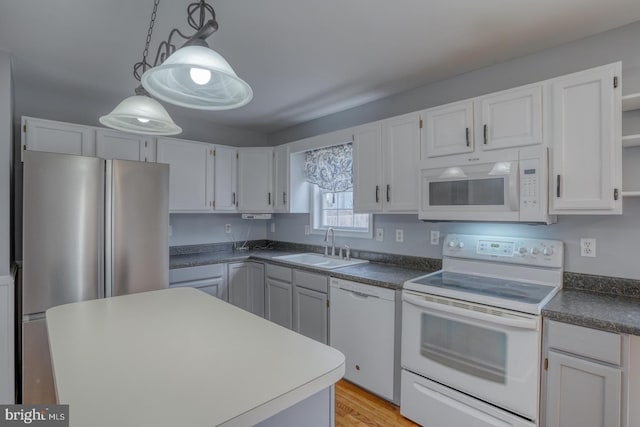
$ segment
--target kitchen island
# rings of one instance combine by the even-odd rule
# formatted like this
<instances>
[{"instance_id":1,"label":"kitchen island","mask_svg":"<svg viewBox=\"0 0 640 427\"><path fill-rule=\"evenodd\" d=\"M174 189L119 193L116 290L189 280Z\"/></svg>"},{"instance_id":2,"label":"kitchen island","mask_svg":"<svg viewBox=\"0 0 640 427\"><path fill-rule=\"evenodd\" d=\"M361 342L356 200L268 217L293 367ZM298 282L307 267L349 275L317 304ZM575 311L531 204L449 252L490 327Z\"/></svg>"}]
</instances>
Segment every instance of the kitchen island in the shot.
<instances>
[{"instance_id":1,"label":"kitchen island","mask_svg":"<svg viewBox=\"0 0 640 427\"><path fill-rule=\"evenodd\" d=\"M77 303L52 308L47 311L48 331L58 402L70 404L70 426L193 426L249 426L258 424L267 426L333 425L333 384L343 376L345 368L342 353L191 288L178 288Z\"/></svg>"}]
</instances>

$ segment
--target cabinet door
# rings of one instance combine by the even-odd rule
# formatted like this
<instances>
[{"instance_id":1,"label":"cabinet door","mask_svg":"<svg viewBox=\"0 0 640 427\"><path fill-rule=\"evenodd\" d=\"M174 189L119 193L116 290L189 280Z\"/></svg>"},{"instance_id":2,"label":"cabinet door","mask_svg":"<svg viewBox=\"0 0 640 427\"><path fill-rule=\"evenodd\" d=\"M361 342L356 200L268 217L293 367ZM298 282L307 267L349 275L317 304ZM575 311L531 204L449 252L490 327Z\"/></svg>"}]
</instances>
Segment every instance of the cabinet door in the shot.
<instances>
[{"instance_id":1,"label":"cabinet door","mask_svg":"<svg viewBox=\"0 0 640 427\"><path fill-rule=\"evenodd\" d=\"M614 78L621 76L619 63L561 77L550 81L552 134L551 169L553 174L550 180L550 213L565 214L603 214L622 213L621 182L621 112L620 87L614 88Z\"/></svg>"},{"instance_id":2,"label":"cabinet door","mask_svg":"<svg viewBox=\"0 0 640 427\"><path fill-rule=\"evenodd\" d=\"M357 128L354 132L353 139L353 207L355 212L378 212L382 210L383 189L381 172L382 168L381 151L382 153L382 132L380 123L375 123Z\"/></svg>"},{"instance_id":3,"label":"cabinet door","mask_svg":"<svg viewBox=\"0 0 640 427\"><path fill-rule=\"evenodd\" d=\"M502 92L480 98L481 114L482 114L480 131L482 144L478 144L485 150L490 150L542 143L542 85L535 85Z\"/></svg>"},{"instance_id":4,"label":"cabinet door","mask_svg":"<svg viewBox=\"0 0 640 427\"><path fill-rule=\"evenodd\" d=\"M558 353L549 350L548 355L548 364L546 403L546 427L613 427L621 425L621 370L619 369Z\"/></svg>"},{"instance_id":5,"label":"cabinet door","mask_svg":"<svg viewBox=\"0 0 640 427\"><path fill-rule=\"evenodd\" d=\"M289 207L289 147L285 145L274 147L274 212L289 212Z\"/></svg>"},{"instance_id":6,"label":"cabinet door","mask_svg":"<svg viewBox=\"0 0 640 427\"><path fill-rule=\"evenodd\" d=\"M147 161L146 151L149 144L150 137L125 133L117 131L104 129L96 129L96 156L105 159L116 159L140 161Z\"/></svg>"},{"instance_id":7,"label":"cabinet door","mask_svg":"<svg viewBox=\"0 0 640 427\"><path fill-rule=\"evenodd\" d=\"M162 138L158 138L157 145L157 162L170 164L170 212L206 212L212 209L212 196L213 169L212 165L213 149L209 144L197 143L180 140Z\"/></svg>"},{"instance_id":8,"label":"cabinet door","mask_svg":"<svg viewBox=\"0 0 640 427\"><path fill-rule=\"evenodd\" d=\"M265 280L265 318L282 326L292 329L293 291L292 293L293 284L269 278Z\"/></svg>"},{"instance_id":9,"label":"cabinet door","mask_svg":"<svg viewBox=\"0 0 640 427\"><path fill-rule=\"evenodd\" d=\"M272 212L273 206L272 181L273 183L272 170L273 156L271 148L252 148L238 150L238 207L241 212Z\"/></svg>"},{"instance_id":10,"label":"cabinet door","mask_svg":"<svg viewBox=\"0 0 640 427\"><path fill-rule=\"evenodd\" d=\"M214 160L215 164L214 171L215 176L214 183L214 198L216 211L225 211L234 212L237 208L237 190L236 186L237 182L237 149L220 146L216 146L214 153Z\"/></svg>"},{"instance_id":11,"label":"cabinet door","mask_svg":"<svg viewBox=\"0 0 640 427\"><path fill-rule=\"evenodd\" d=\"M418 176L420 156L420 121L418 113L414 113L384 121L382 125L383 135L382 145L383 180L384 185L383 198L384 212L402 212L409 213L418 211Z\"/></svg>"},{"instance_id":12,"label":"cabinet door","mask_svg":"<svg viewBox=\"0 0 640 427\"><path fill-rule=\"evenodd\" d=\"M257 315L264 317L264 302L265 298L264 289L264 267L261 263L248 262L228 263L228 282L229 302L232 304Z\"/></svg>"},{"instance_id":13,"label":"cabinet door","mask_svg":"<svg viewBox=\"0 0 640 427\"><path fill-rule=\"evenodd\" d=\"M212 278L197 280L175 284L170 284L170 288L181 287L192 287L200 290L208 294L223 300L227 301L228 297L227 286L226 280L222 277L218 277L216 278Z\"/></svg>"},{"instance_id":14,"label":"cabinet door","mask_svg":"<svg viewBox=\"0 0 640 427\"><path fill-rule=\"evenodd\" d=\"M293 327L295 331L299 333L322 343L328 344L328 301L327 294L296 286L294 289L294 304L293 308L294 312Z\"/></svg>"},{"instance_id":15,"label":"cabinet door","mask_svg":"<svg viewBox=\"0 0 640 427\"><path fill-rule=\"evenodd\" d=\"M471 152L474 150L473 111L473 100L467 100L426 110L422 114L424 121L422 132L422 153L423 157L433 157Z\"/></svg>"},{"instance_id":16,"label":"cabinet door","mask_svg":"<svg viewBox=\"0 0 640 427\"><path fill-rule=\"evenodd\" d=\"M56 153L90 156L95 155L94 131L91 127L40 119L28 118L26 117L22 119L23 128L23 150L42 151Z\"/></svg>"}]
</instances>

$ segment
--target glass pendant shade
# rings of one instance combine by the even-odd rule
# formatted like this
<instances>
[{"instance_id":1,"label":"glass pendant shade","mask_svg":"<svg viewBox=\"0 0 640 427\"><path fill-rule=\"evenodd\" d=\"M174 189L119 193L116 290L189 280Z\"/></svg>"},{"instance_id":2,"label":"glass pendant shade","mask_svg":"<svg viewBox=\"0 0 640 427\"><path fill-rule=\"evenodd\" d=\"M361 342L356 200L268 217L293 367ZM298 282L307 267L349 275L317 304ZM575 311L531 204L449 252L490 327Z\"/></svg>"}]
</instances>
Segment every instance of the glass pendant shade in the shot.
<instances>
[{"instance_id":1,"label":"glass pendant shade","mask_svg":"<svg viewBox=\"0 0 640 427\"><path fill-rule=\"evenodd\" d=\"M155 135L175 135L181 133L182 129L175 124L163 106L157 101L147 96L141 95L135 95L125 99L116 106L111 113L99 118L99 122L108 127L122 131L140 134Z\"/></svg>"},{"instance_id":2,"label":"glass pendant shade","mask_svg":"<svg viewBox=\"0 0 640 427\"><path fill-rule=\"evenodd\" d=\"M246 105L253 97L252 89L246 82L239 78L226 60L219 54L210 48L203 46L190 45L178 49L161 64L146 71L141 78L142 85L153 96L161 100L184 107L205 110L225 110L237 108Z\"/></svg>"}]
</instances>

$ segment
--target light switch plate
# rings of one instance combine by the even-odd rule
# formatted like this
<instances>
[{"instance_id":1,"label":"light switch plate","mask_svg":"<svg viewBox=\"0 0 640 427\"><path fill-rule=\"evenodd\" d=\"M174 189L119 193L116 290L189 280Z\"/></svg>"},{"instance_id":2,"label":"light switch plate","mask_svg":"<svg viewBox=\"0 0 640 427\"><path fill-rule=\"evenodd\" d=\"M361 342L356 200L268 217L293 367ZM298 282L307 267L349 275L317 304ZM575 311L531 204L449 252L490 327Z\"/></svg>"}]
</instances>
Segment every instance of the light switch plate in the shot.
<instances>
[{"instance_id":1,"label":"light switch plate","mask_svg":"<svg viewBox=\"0 0 640 427\"><path fill-rule=\"evenodd\" d=\"M230 234L231 232L231 224L225 224L225 232L226 234Z\"/></svg>"},{"instance_id":2,"label":"light switch plate","mask_svg":"<svg viewBox=\"0 0 640 427\"><path fill-rule=\"evenodd\" d=\"M271 233L275 233L276 227L276 226L275 222L272 222L271 225Z\"/></svg>"},{"instance_id":3,"label":"light switch plate","mask_svg":"<svg viewBox=\"0 0 640 427\"><path fill-rule=\"evenodd\" d=\"M404 240L404 236L403 229L397 229L395 230L396 234L396 242L403 242Z\"/></svg>"},{"instance_id":4,"label":"light switch plate","mask_svg":"<svg viewBox=\"0 0 640 427\"><path fill-rule=\"evenodd\" d=\"M305 224L304 229L304 233L305 235L309 235L310 233L310 226L309 224Z\"/></svg>"},{"instance_id":5,"label":"light switch plate","mask_svg":"<svg viewBox=\"0 0 640 427\"><path fill-rule=\"evenodd\" d=\"M384 239L384 229L382 228L376 228L376 230L375 237L376 241L383 241Z\"/></svg>"}]
</instances>

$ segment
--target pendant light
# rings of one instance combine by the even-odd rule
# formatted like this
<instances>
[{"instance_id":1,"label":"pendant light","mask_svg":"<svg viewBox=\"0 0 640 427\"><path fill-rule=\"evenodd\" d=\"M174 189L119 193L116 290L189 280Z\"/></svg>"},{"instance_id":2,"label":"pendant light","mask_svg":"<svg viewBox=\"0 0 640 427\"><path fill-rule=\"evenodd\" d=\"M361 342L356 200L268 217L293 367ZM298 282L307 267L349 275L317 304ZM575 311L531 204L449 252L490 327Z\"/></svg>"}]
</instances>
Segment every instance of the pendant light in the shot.
<instances>
[{"instance_id":1,"label":"pendant light","mask_svg":"<svg viewBox=\"0 0 640 427\"><path fill-rule=\"evenodd\" d=\"M238 76L226 60L217 52L209 48L205 40L219 29L213 8L204 0L188 5L188 24L197 32L190 36L186 36L176 29L171 30L168 40L160 44L155 63L161 63L145 71L141 78L141 83L150 94L159 99L182 107L206 110L226 110L242 107L252 100L253 94L251 87ZM177 49L171 40L175 34L187 40L183 47Z\"/></svg>"},{"instance_id":2,"label":"pendant light","mask_svg":"<svg viewBox=\"0 0 640 427\"><path fill-rule=\"evenodd\" d=\"M110 128L132 133L152 135L175 135L181 133L182 129L174 123L169 114L161 104L150 96L142 86L138 86L135 91L135 95L127 98L121 102L108 114L99 118L100 123ZM143 53L143 60L134 66L134 76L139 82L140 78L139 71L141 67L145 71L149 66L146 59L157 12L159 0L155 0L150 24Z\"/></svg>"}]
</instances>

